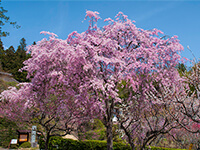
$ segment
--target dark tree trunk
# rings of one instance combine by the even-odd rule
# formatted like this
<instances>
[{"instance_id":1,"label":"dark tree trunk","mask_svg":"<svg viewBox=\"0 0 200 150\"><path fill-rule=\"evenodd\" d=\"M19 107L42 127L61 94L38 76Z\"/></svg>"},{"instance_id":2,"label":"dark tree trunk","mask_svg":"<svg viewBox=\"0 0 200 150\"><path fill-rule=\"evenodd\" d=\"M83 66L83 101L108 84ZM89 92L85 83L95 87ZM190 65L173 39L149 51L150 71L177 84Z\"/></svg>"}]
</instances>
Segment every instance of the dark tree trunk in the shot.
<instances>
[{"instance_id":1,"label":"dark tree trunk","mask_svg":"<svg viewBox=\"0 0 200 150\"><path fill-rule=\"evenodd\" d=\"M111 117L107 123L107 150L113 150L113 141L112 128L112 119Z\"/></svg>"},{"instance_id":2,"label":"dark tree trunk","mask_svg":"<svg viewBox=\"0 0 200 150\"><path fill-rule=\"evenodd\" d=\"M132 140L130 138L128 141L130 145L132 150L135 150L135 146Z\"/></svg>"},{"instance_id":3,"label":"dark tree trunk","mask_svg":"<svg viewBox=\"0 0 200 150\"><path fill-rule=\"evenodd\" d=\"M106 118L105 121L107 136L107 150L113 150L113 137L112 130L113 122L112 122L114 107L114 100L112 99L109 103L109 100L107 100L105 101L106 107L106 115L108 115L104 118Z\"/></svg>"},{"instance_id":4,"label":"dark tree trunk","mask_svg":"<svg viewBox=\"0 0 200 150\"><path fill-rule=\"evenodd\" d=\"M50 137L48 133L47 136L45 143L45 150L48 150L48 146Z\"/></svg>"},{"instance_id":5,"label":"dark tree trunk","mask_svg":"<svg viewBox=\"0 0 200 150\"><path fill-rule=\"evenodd\" d=\"M130 145L132 150L135 150L135 146L133 142L133 138L132 140L131 135L123 125L123 123L121 123L121 127L124 131L126 135L128 138L128 142Z\"/></svg>"}]
</instances>

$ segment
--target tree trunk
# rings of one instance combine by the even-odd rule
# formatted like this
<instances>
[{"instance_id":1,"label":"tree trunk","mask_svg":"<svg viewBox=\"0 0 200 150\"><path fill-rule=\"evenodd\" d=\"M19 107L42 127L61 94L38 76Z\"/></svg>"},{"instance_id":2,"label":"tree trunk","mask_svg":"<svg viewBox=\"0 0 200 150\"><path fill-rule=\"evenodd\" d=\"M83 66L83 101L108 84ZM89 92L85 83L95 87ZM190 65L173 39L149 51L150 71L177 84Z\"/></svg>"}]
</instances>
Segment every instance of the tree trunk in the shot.
<instances>
[{"instance_id":1,"label":"tree trunk","mask_svg":"<svg viewBox=\"0 0 200 150\"><path fill-rule=\"evenodd\" d=\"M121 127L124 131L126 135L128 138L128 142L130 145L132 150L135 150L135 146L133 142L133 138L132 140L131 135L129 132L123 125L123 123L121 123Z\"/></svg>"},{"instance_id":2,"label":"tree trunk","mask_svg":"<svg viewBox=\"0 0 200 150\"><path fill-rule=\"evenodd\" d=\"M109 118L108 122L107 123L107 150L113 150L113 141L112 128L112 118Z\"/></svg>"},{"instance_id":3,"label":"tree trunk","mask_svg":"<svg viewBox=\"0 0 200 150\"><path fill-rule=\"evenodd\" d=\"M135 150L135 146L132 140L130 139L128 139L128 141L130 145L132 150Z\"/></svg>"},{"instance_id":4,"label":"tree trunk","mask_svg":"<svg viewBox=\"0 0 200 150\"><path fill-rule=\"evenodd\" d=\"M48 146L50 137L48 133L47 136L45 143L45 150L48 150Z\"/></svg>"},{"instance_id":5,"label":"tree trunk","mask_svg":"<svg viewBox=\"0 0 200 150\"><path fill-rule=\"evenodd\" d=\"M105 101L106 107L106 115L108 115L104 118L106 118L105 122L107 135L107 150L113 150L113 139L112 130L113 122L112 122L114 107L114 100L112 99L109 103L109 100L107 100Z\"/></svg>"}]
</instances>

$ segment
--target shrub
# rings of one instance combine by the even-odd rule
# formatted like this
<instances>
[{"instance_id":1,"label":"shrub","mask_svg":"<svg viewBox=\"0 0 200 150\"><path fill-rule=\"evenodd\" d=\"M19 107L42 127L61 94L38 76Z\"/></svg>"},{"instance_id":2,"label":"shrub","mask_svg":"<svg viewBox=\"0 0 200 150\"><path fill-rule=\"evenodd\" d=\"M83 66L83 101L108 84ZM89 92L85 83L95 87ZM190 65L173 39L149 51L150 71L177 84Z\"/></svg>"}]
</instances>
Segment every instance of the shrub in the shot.
<instances>
[{"instance_id":1,"label":"shrub","mask_svg":"<svg viewBox=\"0 0 200 150\"><path fill-rule=\"evenodd\" d=\"M88 132L79 133L79 139L82 140L105 140L106 138L106 129L104 128L100 129L98 129L87 131Z\"/></svg>"},{"instance_id":2,"label":"shrub","mask_svg":"<svg viewBox=\"0 0 200 150\"><path fill-rule=\"evenodd\" d=\"M85 148L84 146L84 150L88 149L89 150L94 150L92 149L99 150L106 150L107 148L107 146L106 141L92 140L88 140L86 141L82 141L83 144L84 142Z\"/></svg>"},{"instance_id":3,"label":"shrub","mask_svg":"<svg viewBox=\"0 0 200 150\"><path fill-rule=\"evenodd\" d=\"M100 130L99 135L99 140L103 140L106 139L106 130L104 129L105 130Z\"/></svg>"},{"instance_id":4,"label":"shrub","mask_svg":"<svg viewBox=\"0 0 200 150\"><path fill-rule=\"evenodd\" d=\"M29 142L25 142L21 144L20 147L21 148L30 148L31 147L31 143Z\"/></svg>"},{"instance_id":5,"label":"shrub","mask_svg":"<svg viewBox=\"0 0 200 150\"><path fill-rule=\"evenodd\" d=\"M11 144L9 143L11 142L6 140L2 142L1 145L3 148L8 148L10 144L10 148L13 149L17 149L19 146L19 144Z\"/></svg>"},{"instance_id":6,"label":"shrub","mask_svg":"<svg viewBox=\"0 0 200 150\"><path fill-rule=\"evenodd\" d=\"M0 146L4 147L8 147L9 144L11 139L17 139L18 135L16 131L18 128L15 122L13 122L5 118L1 118L0 116Z\"/></svg>"},{"instance_id":7,"label":"shrub","mask_svg":"<svg viewBox=\"0 0 200 150\"><path fill-rule=\"evenodd\" d=\"M45 149L45 143L43 139L43 138L42 134L39 138L38 142L39 146L39 149Z\"/></svg>"},{"instance_id":8,"label":"shrub","mask_svg":"<svg viewBox=\"0 0 200 150\"><path fill-rule=\"evenodd\" d=\"M20 144L11 144L10 147L10 149L18 149L19 145Z\"/></svg>"},{"instance_id":9,"label":"shrub","mask_svg":"<svg viewBox=\"0 0 200 150\"><path fill-rule=\"evenodd\" d=\"M101 120L97 119L94 119L93 128L94 129L100 129L104 128L104 125Z\"/></svg>"},{"instance_id":10,"label":"shrub","mask_svg":"<svg viewBox=\"0 0 200 150\"><path fill-rule=\"evenodd\" d=\"M151 150L185 150L187 149L182 149L170 148L158 147L152 147L151 145Z\"/></svg>"},{"instance_id":11,"label":"shrub","mask_svg":"<svg viewBox=\"0 0 200 150\"><path fill-rule=\"evenodd\" d=\"M1 144L1 145L3 148L7 148L8 147L10 142L8 141L3 141Z\"/></svg>"},{"instance_id":12,"label":"shrub","mask_svg":"<svg viewBox=\"0 0 200 150\"><path fill-rule=\"evenodd\" d=\"M78 135L80 140L105 140L106 138L106 129L104 125L101 120L97 119L93 119L95 120L85 122L83 123L79 126Z\"/></svg>"},{"instance_id":13,"label":"shrub","mask_svg":"<svg viewBox=\"0 0 200 150\"><path fill-rule=\"evenodd\" d=\"M131 146L130 148L129 144L127 144L119 142L113 142L113 149L116 150L131 150Z\"/></svg>"},{"instance_id":14,"label":"shrub","mask_svg":"<svg viewBox=\"0 0 200 150\"><path fill-rule=\"evenodd\" d=\"M106 141L93 140L81 141L77 141L70 139L64 139L61 137L51 137L49 143L49 150L57 150L55 149L64 150L62 149L67 150L105 150L107 149L107 145ZM131 149L130 146L123 143L120 143L114 142L113 145L114 150L127 150ZM44 142L40 142L40 148L44 148Z\"/></svg>"},{"instance_id":15,"label":"shrub","mask_svg":"<svg viewBox=\"0 0 200 150\"><path fill-rule=\"evenodd\" d=\"M57 148L56 146L58 146L58 148L63 144L62 143L63 138L61 137L51 137L49 143L49 147L52 148ZM44 142L43 143L44 145ZM44 148L44 147L43 146L43 148Z\"/></svg>"},{"instance_id":16,"label":"shrub","mask_svg":"<svg viewBox=\"0 0 200 150\"><path fill-rule=\"evenodd\" d=\"M83 150L107 150L107 145L106 141L95 140L77 141L70 139L64 139L61 137L51 137L50 139L49 146L49 150ZM113 150L131 150L131 147L127 144L120 142L113 142ZM169 148L155 147L151 147L151 150L182 150L180 149ZM41 142L39 146L44 148L44 142ZM148 149L149 149L149 147L145 148ZM58 147L55 146L58 145Z\"/></svg>"}]
</instances>

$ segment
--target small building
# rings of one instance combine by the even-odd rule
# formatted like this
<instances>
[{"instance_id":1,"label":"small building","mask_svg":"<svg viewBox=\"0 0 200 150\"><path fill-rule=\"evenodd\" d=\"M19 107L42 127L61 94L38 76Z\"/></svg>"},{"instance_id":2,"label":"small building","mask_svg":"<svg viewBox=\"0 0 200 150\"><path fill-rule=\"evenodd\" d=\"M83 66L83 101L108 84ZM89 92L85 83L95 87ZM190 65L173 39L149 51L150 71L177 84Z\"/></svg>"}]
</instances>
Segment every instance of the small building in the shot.
<instances>
[{"instance_id":1,"label":"small building","mask_svg":"<svg viewBox=\"0 0 200 150\"><path fill-rule=\"evenodd\" d=\"M19 144L23 143L24 142L30 142L30 135L31 131L29 130L17 130L18 134L18 140Z\"/></svg>"}]
</instances>

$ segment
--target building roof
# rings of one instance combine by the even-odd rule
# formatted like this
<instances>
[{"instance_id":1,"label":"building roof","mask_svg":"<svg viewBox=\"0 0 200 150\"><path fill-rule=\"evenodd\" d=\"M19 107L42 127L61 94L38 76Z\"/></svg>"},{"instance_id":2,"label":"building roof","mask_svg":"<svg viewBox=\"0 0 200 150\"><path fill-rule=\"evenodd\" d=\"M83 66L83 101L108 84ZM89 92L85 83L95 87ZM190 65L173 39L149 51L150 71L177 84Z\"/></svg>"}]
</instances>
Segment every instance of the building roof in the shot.
<instances>
[{"instance_id":1,"label":"building roof","mask_svg":"<svg viewBox=\"0 0 200 150\"><path fill-rule=\"evenodd\" d=\"M32 131L30 130L17 130L17 132L22 133L30 133Z\"/></svg>"}]
</instances>

